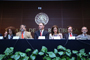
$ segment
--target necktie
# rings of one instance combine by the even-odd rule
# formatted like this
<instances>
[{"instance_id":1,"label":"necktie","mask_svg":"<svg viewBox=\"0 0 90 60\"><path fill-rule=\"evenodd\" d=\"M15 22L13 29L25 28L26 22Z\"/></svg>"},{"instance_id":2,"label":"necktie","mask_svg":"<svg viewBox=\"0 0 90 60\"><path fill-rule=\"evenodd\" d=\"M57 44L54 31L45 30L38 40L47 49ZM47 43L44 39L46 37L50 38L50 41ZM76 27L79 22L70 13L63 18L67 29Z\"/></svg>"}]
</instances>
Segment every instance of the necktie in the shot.
<instances>
[{"instance_id":1,"label":"necktie","mask_svg":"<svg viewBox=\"0 0 90 60\"><path fill-rule=\"evenodd\" d=\"M42 31L40 31L40 36L42 36Z\"/></svg>"},{"instance_id":2,"label":"necktie","mask_svg":"<svg viewBox=\"0 0 90 60\"><path fill-rule=\"evenodd\" d=\"M72 34L70 32L70 37L72 37Z\"/></svg>"},{"instance_id":3,"label":"necktie","mask_svg":"<svg viewBox=\"0 0 90 60\"><path fill-rule=\"evenodd\" d=\"M22 39L24 39L23 32L22 33Z\"/></svg>"}]
</instances>

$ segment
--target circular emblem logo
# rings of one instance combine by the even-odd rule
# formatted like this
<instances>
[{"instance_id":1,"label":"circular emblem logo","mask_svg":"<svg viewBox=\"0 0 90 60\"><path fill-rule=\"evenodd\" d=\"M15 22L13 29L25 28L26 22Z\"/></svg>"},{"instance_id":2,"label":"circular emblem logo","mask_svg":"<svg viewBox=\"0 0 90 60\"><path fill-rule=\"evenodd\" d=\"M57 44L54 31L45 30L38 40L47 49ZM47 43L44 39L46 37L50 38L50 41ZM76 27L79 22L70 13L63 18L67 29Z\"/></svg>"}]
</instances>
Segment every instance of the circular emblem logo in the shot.
<instances>
[{"instance_id":1,"label":"circular emblem logo","mask_svg":"<svg viewBox=\"0 0 90 60\"><path fill-rule=\"evenodd\" d=\"M37 24L41 23L45 23L43 24L46 25L48 23L49 19L48 15L44 13L38 13L35 17L35 21Z\"/></svg>"}]
</instances>

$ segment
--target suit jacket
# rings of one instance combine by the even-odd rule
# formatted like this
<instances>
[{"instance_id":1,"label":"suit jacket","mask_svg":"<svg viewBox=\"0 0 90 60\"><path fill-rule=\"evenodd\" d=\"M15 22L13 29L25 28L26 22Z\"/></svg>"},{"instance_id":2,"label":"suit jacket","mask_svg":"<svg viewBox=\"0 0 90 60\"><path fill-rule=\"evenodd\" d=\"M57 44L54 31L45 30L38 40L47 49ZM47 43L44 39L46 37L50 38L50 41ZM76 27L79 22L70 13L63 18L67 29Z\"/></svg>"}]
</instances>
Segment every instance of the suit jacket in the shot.
<instances>
[{"instance_id":1,"label":"suit jacket","mask_svg":"<svg viewBox=\"0 0 90 60\"><path fill-rule=\"evenodd\" d=\"M8 36L8 34L5 38L4 36L4 39L9 39ZM14 35L15 36L16 36L14 33L11 37L12 40Z\"/></svg>"},{"instance_id":2,"label":"suit jacket","mask_svg":"<svg viewBox=\"0 0 90 60\"><path fill-rule=\"evenodd\" d=\"M31 32L25 31L24 39L32 39L32 37ZM19 36L20 39L22 39L21 36L22 38L21 33L22 32L18 32L17 31L16 36Z\"/></svg>"},{"instance_id":3,"label":"suit jacket","mask_svg":"<svg viewBox=\"0 0 90 60\"><path fill-rule=\"evenodd\" d=\"M44 30L43 33L42 37L43 36L45 36L45 39L49 39L49 33L48 32ZM40 35L40 30L36 31L34 35L34 39L38 39L38 38Z\"/></svg>"},{"instance_id":4,"label":"suit jacket","mask_svg":"<svg viewBox=\"0 0 90 60\"><path fill-rule=\"evenodd\" d=\"M66 35L65 33L63 37L68 40L69 36L69 33L66 33ZM77 34L74 34L72 33L73 36L77 36Z\"/></svg>"},{"instance_id":5,"label":"suit jacket","mask_svg":"<svg viewBox=\"0 0 90 60\"><path fill-rule=\"evenodd\" d=\"M2 36L1 32L0 35L1 36Z\"/></svg>"}]
</instances>

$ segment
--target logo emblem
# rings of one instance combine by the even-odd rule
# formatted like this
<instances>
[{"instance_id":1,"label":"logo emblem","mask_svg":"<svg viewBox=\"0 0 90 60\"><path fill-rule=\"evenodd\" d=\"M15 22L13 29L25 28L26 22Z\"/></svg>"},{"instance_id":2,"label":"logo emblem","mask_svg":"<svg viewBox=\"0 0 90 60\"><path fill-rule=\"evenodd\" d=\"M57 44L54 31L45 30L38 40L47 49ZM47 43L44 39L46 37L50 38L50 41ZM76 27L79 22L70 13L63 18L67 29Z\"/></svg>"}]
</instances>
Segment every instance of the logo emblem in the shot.
<instances>
[{"instance_id":1,"label":"logo emblem","mask_svg":"<svg viewBox=\"0 0 90 60\"><path fill-rule=\"evenodd\" d=\"M35 17L35 21L37 24L41 23L45 23L43 24L46 25L48 23L49 19L48 15L44 13L38 13Z\"/></svg>"}]
</instances>

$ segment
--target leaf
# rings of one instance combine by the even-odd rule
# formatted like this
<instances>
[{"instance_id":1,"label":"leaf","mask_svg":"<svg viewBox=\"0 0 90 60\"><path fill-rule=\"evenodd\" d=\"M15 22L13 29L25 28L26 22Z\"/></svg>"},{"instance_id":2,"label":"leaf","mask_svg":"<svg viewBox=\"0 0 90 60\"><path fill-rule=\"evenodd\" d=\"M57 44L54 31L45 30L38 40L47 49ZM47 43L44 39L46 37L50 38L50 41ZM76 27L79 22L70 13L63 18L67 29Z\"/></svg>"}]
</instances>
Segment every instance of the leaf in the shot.
<instances>
[{"instance_id":1,"label":"leaf","mask_svg":"<svg viewBox=\"0 0 90 60\"><path fill-rule=\"evenodd\" d=\"M70 57L71 55L71 50L69 49L66 50L66 55Z\"/></svg>"},{"instance_id":2,"label":"leaf","mask_svg":"<svg viewBox=\"0 0 90 60\"><path fill-rule=\"evenodd\" d=\"M89 55L85 53L85 49L81 49L79 52L81 53L77 54L81 59L83 56L87 56Z\"/></svg>"},{"instance_id":3,"label":"leaf","mask_svg":"<svg viewBox=\"0 0 90 60\"><path fill-rule=\"evenodd\" d=\"M15 58L13 59L18 60L20 57L20 55L12 55L11 58Z\"/></svg>"},{"instance_id":4,"label":"leaf","mask_svg":"<svg viewBox=\"0 0 90 60\"><path fill-rule=\"evenodd\" d=\"M26 55L26 53L23 53L21 52L19 53L21 57L25 57Z\"/></svg>"},{"instance_id":5,"label":"leaf","mask_svg":"<svg viewBox=\"0 0 90 60\"><path fill-rule=\"evenodd\" d=\"M15 55L20 55L21 57L25 57L26 55L26 53L20 52L16 52Z\"/></svg>"},{"instance_id":6,"label":"leaf","mask_svg":"<svg viewBox=\"0 0 90 60\"><path fill-rule=\"evenodd\" d=\"M11 58L15 58L13 59L17 60L21 57L26 57L27 56L26 53L20 52L16 52L15 55L12 55Z\"/></svg>"},{"instance_id":7,"label":"leaf","mask_svg":"<svg viewBox=\"0 0 90 60\"><path fill-rule=\"evenodd\" d=\"M90 56L90 51L89 54Z\"/></svg>"},{"instance_id":8,"label":"leaf","mask_svg":"<svg viewBox=\"0 0 90 60\"><path fill-rule=\"evenodd\" d=\"M46 57L46 60L51 60L51 58L50 57Z\"/></svg>"},{"instance_id":9,"label":"leaf","mask_svg":"<svg viewBox=\"0 0 90 60\"><path fill-rule=\"evenodd\" d=\"M47 48L44 46L43 45L41 51L45 53L47 52Z\"/></svg>"},{"instance_id":10,"label":"leaf","mask_svg":"<svg viewBox=\"0 0 90 60\"><path fill-rule=\"evenodd\" d=\"M32 50L30 49L29 48L24 51L27 52L28 52Z\"/></svg>"},{"instance_id":11,"label":"leaf","mask_svg":"<svg viewBox=\"0 0 90 60\"><path fill-rule=\"evenodd\" d=\"M81 59L82 60L86 60L83 56Z\"/></svg>"},{"instance_id":12,"label":"leaf","mask_svg":"<svg viewBox=\"0 0 90 60\"><path fill-rule=\"evenodd\" d=\"M35 49L32 54L37 55L38 54L38 50L36 49Z\"/></svg>"},{"instance_id":13,"label":"leaf","mask_svg":"<svg viewBox=\"0 0 90 60\"><path fill-rule=\"evenodd\" d=\"M36 56L32 55L30 55L31 60L35 60L36 58Z\"/></svg>"},{"instance_id":14,"label":"leaf","mask_svg":"<svg viewBox=\"0 0 90 60\"><path fill-rule=\"evenodd\" d=\"M28 60L29 58L30 57L26 56L21 60Z\"/></svg>"},{"instance_id":15,"label":"leaf","mask_svg":"<svg viewBox=\"0 0 90 60\"><path fill-rule=\"evenodd\" d=\"M77 50L73 50L72 52L73 54L77 54L79 52Z\"/></svg>"},{"instance_id":16,"label":"leaf","mask_svg":"<svg viewBox=\"0 0 90 60\"><path fill-rule=\"evenodd\" d=\"M71 53L71 50L70 49L66 49L66 51Z\"/></svg>"},{"instance_id":17,"label":"leaf","mask_svg":"<svg viewBox=\"0 0 90 60\"><path fill-rule=\"evenodd\" d=\"M59 52L58 51L57 49L54 49L54 52L55 54Z\"/></svg>"},{"instance_id":18,"label":"leaf","mask_svg":"<svg viewBox=\"0 0 90 60\"><path fill-rule=\"evenodd\" d=\"M66 50L66 48L61 45L60 44L57 48L57 49Z\"/></svg>"},{"instance_id":19,"label":"leaf","mask_svg":"<svg viewBox=\"0 0 90 60\"><path fill-rule=\"evenodd\" d=\"M19 55L20 52L15 52L15 55Z\"/></svg>"},{"instance_id":20,"label":"leaf","mask_svg":"<svg viewBox=\"0 0 90 60\"><path fill-rule=\"evenodd\" d=\"M14 49L14 47L9 47L11 48L9 49L13 51Z\"/></svg>"},{"instance_id":21,"label":"leaf","mask_svg":"<svg viewBox=\"0 0 90 60\"><path fill-rule=\"evenodd\" d=\"M81 54L84 56L88 56L89 55L85 53Z\"/></svg>"},{"instance_id":22,"label":"leaf","mask_svg":"<svg viewBox=\"0 0 90 60\"><path fill-rule=\"evenodd\" d=\"M7 47L5 51L4 50L5 55L9 55L10 51L9 47L8 49Z\"/></svg>"},{"instance_id":23,"label":"leaf","mask_svg":"<svg viewBox=\"0 0 90 60\"><path fill-rule=\"evenodd\" d=\"M13 49L15 48L11 47L10 48L6 48L5 52L4 50L5 55L9 55L13 53Z\"/></svg>"},{"instance_id":24,"label":"leaf","mask_svg":"<svg viewBox=\"0 0 90 60\"><path fill-rule=\"evenodd\" d=\"M66 55L70 57L71 56L71 52L66 52Z\"/></svg>"},{"instance_id":25,"label":"leaf","mask_svg":"<svg viewBox=\"0 0 90 60\"><path fill-rule=\"evenodd\" d=\"M56 57L56 60L60 60L60 57Z\"/></svg>"},{"instance_id":26,"label":"leaf","mask_svg":"<svg viewBox=\"0 0 90 60\"><path fill-rule=\"evenodd\" d=\"M41 56L42 55L44 55L44 53L42 52L37 53Z\"/></svg>"},{"instance_id":27,"label":"leaf","mask_svg":"<svg viewBox=\"0 0 90 60\"><path fill-rule=\"evenodd\" d=\"M78 52L83 53L85 52L85 49L82 49Z\"/></svg>"},{"instance_id":28,"label":"leaf","mask_svg":"<svg viewBox=\"0 0 90 60\"><path fill-rule=\"evenodd\" d=\"M48 53L50 58L53 58L57 56L52 52L46 52Z\"/></svg>"},{"instance_id":29,"label":"leaf","mask_svg":"<svg viewBox=\"0 0 90 60\"><path fill-rule=\"evenodd\" d=\"M61 56L65 54L63 53L65 52L61 51L57 53Z\"/></svg>"},{"instance_id":30,"label":"leaf","mask_svg":"<svg viewBox=\"0 0 90 60\"><path fill-rule=\"evenodd\" d=\"M0 54L0 60L2 60L3 59L5 55L4 54Z\"/></svg>"},{"instance_id":31,"label":"leaf","mask_svg":"<svg viewBox=\"0 0 90 60\"><path fill-rule=\"evenodd\" d=\"M80 53L77 55L81 58L82 57L82 53Z\"/></svg>"},{"instance_id":32,"label":"leaf","mask_svg":"<svg viewBox=\"0 0 90 60\"><path fill-rule=\"evenodd\" d=\"M79 54L77 54L81 59L82 57L83 56L89 56L85 53L85 49L81 49L79 52Z\"/></svg>"}]
</instances>

